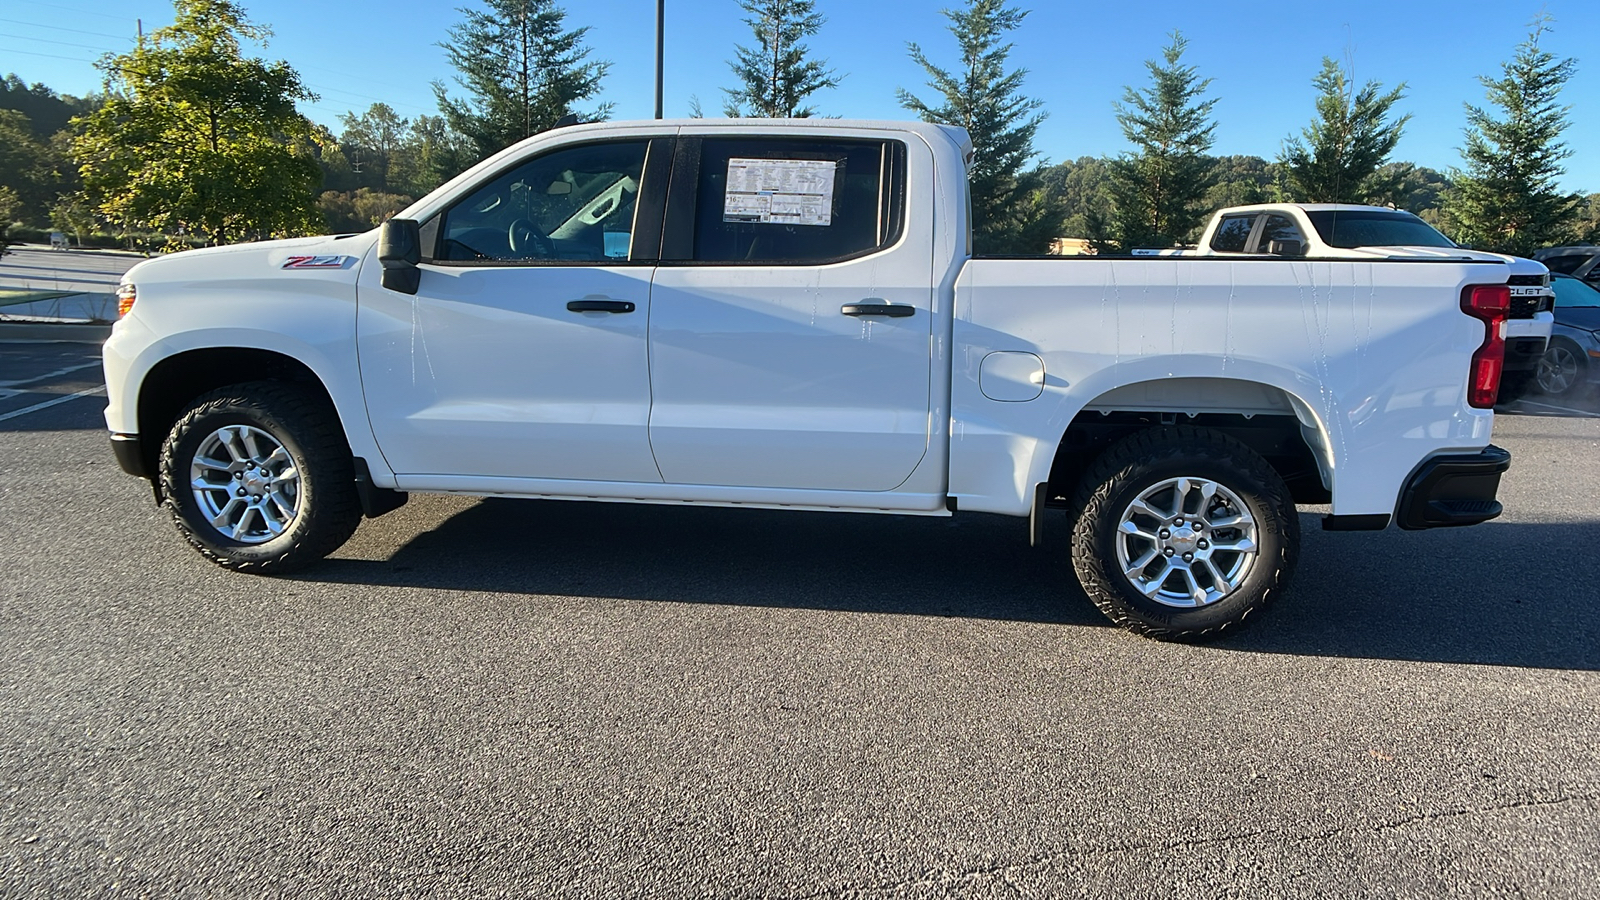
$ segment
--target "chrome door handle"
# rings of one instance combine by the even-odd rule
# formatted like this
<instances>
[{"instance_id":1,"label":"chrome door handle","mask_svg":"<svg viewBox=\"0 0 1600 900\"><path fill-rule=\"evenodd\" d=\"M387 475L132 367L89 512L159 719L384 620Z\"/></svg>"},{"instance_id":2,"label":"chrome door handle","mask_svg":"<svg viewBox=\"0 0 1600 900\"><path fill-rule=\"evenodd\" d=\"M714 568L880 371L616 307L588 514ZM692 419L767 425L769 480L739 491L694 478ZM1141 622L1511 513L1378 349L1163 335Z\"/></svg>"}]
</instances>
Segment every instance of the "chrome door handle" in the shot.
<instances>
[{"instance_id":1,"label":"chrome door handle","mask_svg":"<svg viewBox=\"0 0 1600 900\"><path fill-rule=\"evenodd\" d=\"M565 305L568 311L578 312L632 313L636 308L634 302L603 299L583 299L570 301Z\"/></svg>"},{"instance_id":2,"label":"chrome door handle","mask_svg":"<svg viewBox=\"0 0 1600 900\"><path fill-rule=\"evenodd\" d=\"M848 316L883 316L893 318L909 317L915 315L916 307L911 306L880 303L859 303L857 304L847 304L841 307L841 313Z\"/></svg>"}]
</instances>

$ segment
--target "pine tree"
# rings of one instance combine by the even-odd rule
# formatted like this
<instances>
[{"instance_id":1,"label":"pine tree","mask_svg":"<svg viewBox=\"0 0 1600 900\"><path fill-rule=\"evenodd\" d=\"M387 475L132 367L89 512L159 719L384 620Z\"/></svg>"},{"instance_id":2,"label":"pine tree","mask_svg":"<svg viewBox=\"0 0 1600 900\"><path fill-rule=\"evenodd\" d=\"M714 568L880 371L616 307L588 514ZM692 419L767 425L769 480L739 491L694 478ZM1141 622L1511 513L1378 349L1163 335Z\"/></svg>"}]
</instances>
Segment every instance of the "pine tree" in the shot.
<instances>
[{"instance_id":1,"label":"pine tree","mask_svg":"<svg viewBox=\"0 0 1600 900\"><path fill-rule=\"evenodd\" d=\"M1198 77L1196 68L1180 62L1188 41L1176 30L1160 61L1146 61L1152 84L1141 92L1127 86L1122 103L1117 104L1117 118L1125 136L1137 149L1110 162L1114 211L1106 232L1090 236L1104 249L1164 248L1189 240L1205 219L1203 201L1213 181L1213 160L1206 155L1214 143L1215 123L1211 115L1215 99L1201 100L1211 82Z\"/></svg>"},{"instance_id":2,"label":"pine tree","mask_svg":"<svg viewBox=\"0 0 1600 900\"><path fill-rule=\"evenodd\" d=\"M1502 65L1503 78L1479 77L1492 104L1500 108L1504 117L1497 117L1479 107L1467 105L1465 170L1455 175L1456 189L1445 209L1457 226L1457 239L1471 246L1525 256L1540 248L1569 241L1574 235L1581 196L1559 190L1558 179L1565 171L1560 162L1572 153L1559 138L1568 126L1568 107L1557 103L1561 89L1575 72L1576 60L1560 60L1539 45L1542 36L1550 31L1550 18L1541 15L1511 61Z\"/></svg>"},{"instance_id":3,"label":"pine tree","mask_svg":"<svg viewBox=\"0 0 1600 900\"><path fill-rule=\"evenodd\" d=\"M1020 93L1026 69L1006 70L1006 60L1014 44L1001 42L1005 34L1018 28L1029 12L1006 4L1005 0L969 0L966 9L944 10L960 50L960 68L954 73L932 63L916 43L908 44L909 56L927 72L930 87L942 95L942 103L934 107L904 89L896 91L900 104L925 121L961 127L967 131L974 148L970 177L975 252L996 254L1043 252L1060 232L1065 215L1059 192L1047 189L1042 167L1027 168L1037 155L1033 143L1044 114L1038 111L1043 102Z\"/></svg>"},{"instance_id":4,"label":"pine tree","mask_svg":"<svg viewBox=\"0 0 1600 900\"><path fill-rule=\"evenodd\" d=\"M1287 194L1296 202L1365 203L1391 191L1394 186L1382 182L1380 174L1411 116L1389 117L1394 104L1404 97L1404 83L1385 94L1379 82L1369 81L1357 92L1348 72L1330 57L1324 57L1320 73L1312 80L1319 93L1316 104L1317 116L1300 136L1286 139L1280 158Z\"/></svg>"},{"instance_id":5,"label":"pine tree","mask_svg":"<svg viewBox=\"0 0 1600 900\"><path fill-rule=\"evenodd\" d=\"M840 79L824 60L808 60L808 48L800 41L805 37L816 34L826 19L814 10L813 0L739 0L739 5L750 15L743 21L750 26L758 42L754 49L736 45L736 59L728 63L741 85L734 89L724 89L727 99L724 112L731 117L802 118L815 115L815 108L801 104L816 91L839 86Z\"/></svg>"},{"instance_id":6,"label":"pine tree","mask_svg":"<svg viewBox=\"0 0 1600 900\"><path fill-rule=\"evenodd\" d=\"M606 103L585 114L573 106L596 96L611 63L589 60L590 50L582 44L587 27L563 31L565 13L555 0L483 0L484 9L460 8L465 20L449 30L450 40L441 44L452 66L460 72L456 80L470 95L469 100L451 100L443 83L432 85L441 111L450 127L470 140L481 158L554 126L570 113L590 121L607 118L612 105Z\"/></svg>"}]
</instances>

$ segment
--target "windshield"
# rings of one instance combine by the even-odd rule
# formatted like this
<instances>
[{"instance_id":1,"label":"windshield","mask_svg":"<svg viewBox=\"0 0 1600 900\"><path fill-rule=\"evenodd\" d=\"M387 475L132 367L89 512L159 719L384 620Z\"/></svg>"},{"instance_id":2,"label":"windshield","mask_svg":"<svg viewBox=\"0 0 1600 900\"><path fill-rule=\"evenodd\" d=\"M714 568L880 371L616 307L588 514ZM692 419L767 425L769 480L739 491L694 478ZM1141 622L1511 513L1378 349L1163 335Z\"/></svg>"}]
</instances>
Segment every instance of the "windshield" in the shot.
<instances>
[{"instance_id":1,"label":"windshield","mask_svg":"<svg viewBox=\"0 0 1600 900\"><path fill-rule=\"evenodd\" d=\"M1552 278L1552 285L1555 295L1555 305L1561 308L1584 307L1600 307L1600 292L1574 277L1557 275Z\"/></svg>"},{"instance_id":2,"label":"windshield","mask_svg":"<svg viewBox=\"0 0 1600 900\"><path fill-rule=\"evenodd\" d=\"M1401 211L1380 211L1320 210L1305 213L1326 245L1341 248L1411 246L1454 248L1455 244L1431 226L1413 214Z\"/></svg>"}]
</instances>

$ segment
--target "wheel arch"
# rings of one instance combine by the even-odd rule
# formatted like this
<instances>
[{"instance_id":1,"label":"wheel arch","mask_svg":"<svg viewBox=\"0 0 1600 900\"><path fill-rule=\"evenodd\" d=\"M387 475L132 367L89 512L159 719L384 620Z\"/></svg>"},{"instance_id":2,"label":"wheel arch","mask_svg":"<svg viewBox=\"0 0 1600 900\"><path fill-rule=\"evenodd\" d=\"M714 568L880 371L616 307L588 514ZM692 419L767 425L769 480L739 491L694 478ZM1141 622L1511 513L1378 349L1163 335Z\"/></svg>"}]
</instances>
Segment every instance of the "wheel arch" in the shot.
<instances>
[{"instance_id":1,"label":"wheel arch","mask_svg":"<svg viewBox=\"0 0 1600 900\"><path fill-rule=\"evenodd\" d=\"M284 352L256 347L210 346L186 350L161 359L146 372L139 385L136 408L136 421L142 439L140 449L146 472L158 472L158 457L167 434L189 403L203 394L231 384L265 380L277 380L300 384L316 391L337 415L337 406L326 384L308 364ZM347 447L349 430L341 416L341 429L346 435ZM159 495L159 479L151 478Z\"/></svg>"},{"instance_id":2,"label":"wheel arch","mask_svg":"<svg viewBox=\"0 0 1600 900\"><path fill-rule=\"evenodd\" d=\"M1282 385L1256 379L1221 377L1176 377L1137 380L1104 390L1076 409L1054 443L1041 478L1049 483L1047 495L1051 503L1062 503L1100 454L1125 436L1144 429L1179 424L1208 428L1232 436L1262 456L1289 486L1297 503L1326 503L1331 499L1335 461L1327 427L1310 402Z\"/></svg>"}]
</instances>

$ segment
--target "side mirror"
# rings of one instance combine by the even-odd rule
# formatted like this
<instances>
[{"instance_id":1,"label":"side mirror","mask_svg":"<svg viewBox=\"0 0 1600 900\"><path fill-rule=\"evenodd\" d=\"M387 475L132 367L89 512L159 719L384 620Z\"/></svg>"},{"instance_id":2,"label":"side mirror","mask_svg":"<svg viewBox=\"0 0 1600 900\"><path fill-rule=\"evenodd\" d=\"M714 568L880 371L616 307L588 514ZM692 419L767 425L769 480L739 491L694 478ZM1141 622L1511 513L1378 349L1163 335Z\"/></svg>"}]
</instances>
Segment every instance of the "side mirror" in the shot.
<instances>
[{"instance_id":1,"label":"side mirror","mask_svg":"<svg viewBox=\"0 0 1600 900\"><path fill-rule=\"evenodd\" d=\"M418 221L406 219L390 219L381 225L378 247L378 258L383 267L381 283L384 288L402 293L415 294L420 284L420 229Z\"/></svg>"},{"instance_id":2,"label":"side mirror","mask_svg":"<svg viewBox=\"0 0 1600 900\"><path fill-rule=\"evenodd\" d=\"M1268 245L1268 253L1273 256L1292 257L1299 257L1304 255L1304 246L1302 242L1297 240L1271 240Z\"/></svg>"}]
</instances>

